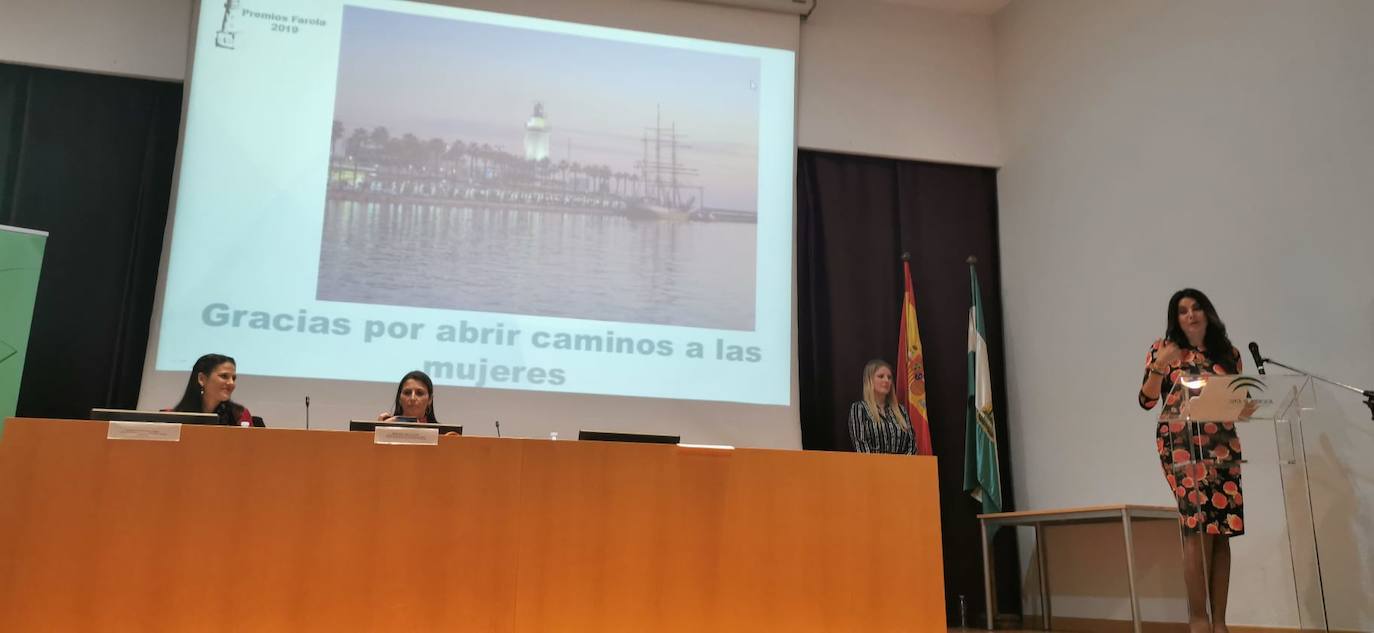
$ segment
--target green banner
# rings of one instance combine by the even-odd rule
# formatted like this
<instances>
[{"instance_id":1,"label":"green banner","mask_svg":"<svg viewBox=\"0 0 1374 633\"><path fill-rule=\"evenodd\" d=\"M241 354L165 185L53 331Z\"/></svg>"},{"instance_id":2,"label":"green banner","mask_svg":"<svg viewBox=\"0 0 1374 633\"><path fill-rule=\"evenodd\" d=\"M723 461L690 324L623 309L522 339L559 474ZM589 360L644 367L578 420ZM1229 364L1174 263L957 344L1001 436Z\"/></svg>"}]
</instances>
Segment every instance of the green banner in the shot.
<instances>
[{"instance_id":1,"label":"green banner","mask_svg":"<svg viewBox=\"0 0 1374 633\"><path fill-rule=\"evenodd\" d=\"M0 431L3 431L3 421L15 414L31 325L47 233L0 225Z\"/></svg>"}]
</instances>

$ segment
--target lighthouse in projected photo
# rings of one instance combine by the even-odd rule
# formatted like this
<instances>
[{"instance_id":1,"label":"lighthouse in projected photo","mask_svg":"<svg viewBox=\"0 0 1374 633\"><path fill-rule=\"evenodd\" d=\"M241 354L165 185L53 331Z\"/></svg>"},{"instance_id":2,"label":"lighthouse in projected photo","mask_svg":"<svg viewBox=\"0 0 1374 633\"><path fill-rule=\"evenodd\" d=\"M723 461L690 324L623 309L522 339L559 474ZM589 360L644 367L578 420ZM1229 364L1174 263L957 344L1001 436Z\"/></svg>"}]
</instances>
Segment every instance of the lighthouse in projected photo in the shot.
<instances>
[{"instance_id":1,"label":"lighthouse in projected photo","mask_svg":"<svg viewBox=\"0 0 1374 633\"><path fill-rule=\"evenodd\" d=\"M550 128L547 121L542 103L536 103L533 113L526 123L524 140L525 160L530 161L540 161L549 157L549 148Z\"/></svg>"}]
</instances>

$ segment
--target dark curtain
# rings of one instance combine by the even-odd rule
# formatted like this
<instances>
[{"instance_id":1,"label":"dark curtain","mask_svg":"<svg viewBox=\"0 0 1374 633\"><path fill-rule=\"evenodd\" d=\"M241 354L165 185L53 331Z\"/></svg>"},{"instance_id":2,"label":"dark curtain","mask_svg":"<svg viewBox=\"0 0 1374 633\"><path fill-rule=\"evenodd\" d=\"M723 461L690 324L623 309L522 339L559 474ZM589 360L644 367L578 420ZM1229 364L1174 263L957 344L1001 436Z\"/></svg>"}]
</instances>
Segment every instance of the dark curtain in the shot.
<instances>
[{"instance_id":1,"label":"dark curtain","mask_svg":"<svg viewBox=\"0 0 1374 633\"><path fill-rule=\"evenodd\" d=\"M869 359L882 358L896 365L903 284L901 254L909 251L920 335L924 353L931 434L939 468L946 601L950 626L958 626L959 595L966 598L970 621L984 611L978 505L963 489L968 320L971 296L968 256L976 256L987 330L998 434L1004 510L1014 509L1008 443L998 251L996 170L989 168L958 166L801 150L799 154L797 216L799 389L803 447L816 450L853 450L846 423L849 404L862 398L862 368ZM1019 614L1019 587L1015 543L1009 530L997 540L1000 611Z\"/></svg>"},{"instance_id":2,"label":"dark curtain","mask_svg":"<svg viewBox=\"0 0 1374 633\"><path fill-rule=\"evenodd\" d=\"M181 83L105 76L0 63L0 223L49 231L17 409L19 416L85 418L92 407L133 408L137 402L169 201L182 98Z\"/></svg>"}]
</instances>

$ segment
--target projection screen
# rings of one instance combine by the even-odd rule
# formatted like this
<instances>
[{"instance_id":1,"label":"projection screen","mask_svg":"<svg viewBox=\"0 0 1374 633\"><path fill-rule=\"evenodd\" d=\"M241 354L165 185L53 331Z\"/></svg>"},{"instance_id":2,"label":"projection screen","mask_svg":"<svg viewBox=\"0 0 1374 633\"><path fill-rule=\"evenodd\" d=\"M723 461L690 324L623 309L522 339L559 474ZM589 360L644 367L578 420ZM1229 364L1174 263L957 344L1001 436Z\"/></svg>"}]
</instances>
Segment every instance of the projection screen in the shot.
<instances>
[{"instance_id":1,"label":"projection screen","mask_svg":"<svg viewBox=\"0 0 1374 633\"><path fill-rule=\"evenodd\" d=\"M474 435L494 435L497 419L506 435L537 437L584 428L673 433L691 441L797 448L793 306L793 213L795 48L723 40L397 0L303 1L203 2L194 20L195 35L175 193L140 406L162 409L177 401L195 359L208 351L236 357L240 378L235 398L276 427L341 428L391 408L397 380L407 371L421 369L434 378L436 415ZM797 18L678 3L636 2L663 11L666 24L686 10L699 18L692 29L738 16L795 23ZM587 17L614 14L603 3L588 3Z\"/></svg>"}]
</instances>

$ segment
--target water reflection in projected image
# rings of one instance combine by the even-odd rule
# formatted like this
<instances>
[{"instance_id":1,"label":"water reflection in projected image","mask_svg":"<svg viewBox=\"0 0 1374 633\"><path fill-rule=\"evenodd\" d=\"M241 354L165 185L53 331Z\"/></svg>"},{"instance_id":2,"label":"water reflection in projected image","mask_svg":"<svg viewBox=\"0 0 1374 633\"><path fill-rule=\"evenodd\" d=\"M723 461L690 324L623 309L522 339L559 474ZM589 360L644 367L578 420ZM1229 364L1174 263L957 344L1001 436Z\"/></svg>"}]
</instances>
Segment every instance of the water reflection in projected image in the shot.
<instances>
[{"instance_id":1,"label":"water reflection in projected image","mask_svg":"<svg viewBox=\"0 0 1374 633\"><path fill-rule=\"evenodd\" d=\"M330 199L326 206L317 296L321 300L495 312L753 331L755 324L755 223L735 223L638 221L624 216L482 207L376 203Z\"/></svg>"}]
</instances>

